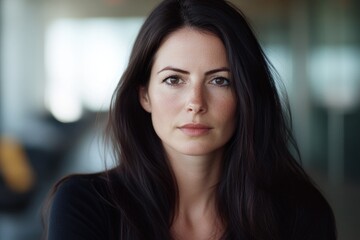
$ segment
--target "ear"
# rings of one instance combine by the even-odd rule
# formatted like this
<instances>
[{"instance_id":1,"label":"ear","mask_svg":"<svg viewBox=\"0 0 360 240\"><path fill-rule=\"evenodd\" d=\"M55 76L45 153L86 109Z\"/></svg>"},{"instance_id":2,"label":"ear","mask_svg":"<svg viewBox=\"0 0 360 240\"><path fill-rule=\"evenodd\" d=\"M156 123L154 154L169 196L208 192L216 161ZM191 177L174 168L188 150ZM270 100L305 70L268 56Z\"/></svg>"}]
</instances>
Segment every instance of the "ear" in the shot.
<instances>
[{"instance_id":1,"label":"ear","mask_svg":"<svg viewBox=\"0 0 360 240\"><path fill-rule=\"evenodd\" d=\"M139 99L140 103L144 110L150 113L151 113L151 103L148 94L148 90L146 86L140 86L139 89Z\"/></svg>"}]
</instances>

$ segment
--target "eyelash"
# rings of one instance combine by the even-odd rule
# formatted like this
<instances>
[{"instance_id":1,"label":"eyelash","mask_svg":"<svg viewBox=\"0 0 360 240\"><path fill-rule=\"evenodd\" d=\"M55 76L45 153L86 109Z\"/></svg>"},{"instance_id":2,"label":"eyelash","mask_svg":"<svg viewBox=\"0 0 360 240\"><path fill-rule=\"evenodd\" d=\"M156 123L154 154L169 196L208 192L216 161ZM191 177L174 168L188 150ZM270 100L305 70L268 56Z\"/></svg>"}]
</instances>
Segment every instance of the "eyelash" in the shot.
<instances>
[{"instance_id":1,"label":"eyelash","mask_svg":"<svg viewBox=\"0 0 360 240\"><path fill-rule=\"evenodd\" d=\"M223 84L221 84L211 83L220 87L229 87L231 83L230 84L230 80L224 77L217 77L213 78L210 82L213 82L217 80L221 80L227 83Z\"/></svg>"},{"instance_id":2,"label":"eyelash","mask_svg":"<svg viewBox=\"0 0 360 240\"><path fill-rule=\"evenodd\" d=\"M184 83L184 82L182 79L181 81L181 77L177 75L172 75L167 77L162 81L162 82L170 86L176 86ZM210 83L216 86L223 87L229 87L230 85L230 80L224 77L214 77L214 78L210 80ZM217 84L216 82L217 80L221 80L225 82L227 82L222 84ZM172 83L169 81L174 80L179 81L176 83Z\"/></svg>"},{"instance_id":3,"label":"eyelash","mask_svg":"<svg viewBox=\"0 0 360 240\"><path fill-rule=\"evenodd\" d=\"M180 84L182 83L173 83L169 82L170 80L175 79L175 80L184 82L185 81L181 80L181 77L177 75L172 75L167 77L163 80L163 84L164 83L170 86L175 86Z\"/></svg>"}]
</instances>

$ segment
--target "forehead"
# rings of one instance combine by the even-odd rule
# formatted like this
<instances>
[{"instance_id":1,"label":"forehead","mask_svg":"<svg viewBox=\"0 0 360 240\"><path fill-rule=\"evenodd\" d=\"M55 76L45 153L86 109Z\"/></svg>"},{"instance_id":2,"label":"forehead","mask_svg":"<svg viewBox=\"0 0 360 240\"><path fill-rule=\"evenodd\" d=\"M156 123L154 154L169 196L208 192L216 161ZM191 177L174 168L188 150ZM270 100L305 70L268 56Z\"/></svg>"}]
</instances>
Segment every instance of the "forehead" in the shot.
<instances>
[{"instance_id":1,"label":"forehead","mask_svg":"<svg viewBox=\"0 0 360 240\"><path fill-rule=\"evenodd\" d=\"M189 27L185 27L175 31L167 36L156 53L155 57L154 68L158 65L170 65L174 63L180 64L180 65L185 63L219 65L228 66L225 47L219 37L212 33L195 29Z\"/></svg>"}]
</instances>

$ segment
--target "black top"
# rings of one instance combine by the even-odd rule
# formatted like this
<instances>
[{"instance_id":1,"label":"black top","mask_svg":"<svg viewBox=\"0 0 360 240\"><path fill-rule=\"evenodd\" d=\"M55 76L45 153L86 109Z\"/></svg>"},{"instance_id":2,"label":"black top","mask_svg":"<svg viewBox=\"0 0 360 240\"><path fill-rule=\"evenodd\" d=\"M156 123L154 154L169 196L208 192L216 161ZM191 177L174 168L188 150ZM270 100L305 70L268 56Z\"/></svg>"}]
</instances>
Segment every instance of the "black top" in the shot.
<instances>
[{"instance_id":1,"label":"black top","mask_svg":"<svg viewBox=\"0 0 360 240\"><path fill-rule=\"evenodd\" d=\"M145 210L133 205L139 212L119 210L112 205L107 185L107 181L103 174L92 174L90 175L75 175L62 180L55 192L50 210L48 230L48 240L120 240L120 228L126 226L121 222L130 217L124 217L124 212L128 211L130 216L138 215ZM279 223L281 227L282 236L281 239L321 240L336 240L336 230L334 225L332 211L326 202L321 202L312 201L307 203L304 200L296 201L290 204L288 200L284 201L280 199L278 203ZM123 199L129 198L130 193L125 191L121 193L122 197L120 205L124 205L130 208L135 201L123 201ZM140 226L135 232L140 234L146 232L146 224L141 223L141 219L136 218ZM149 236L145 238L143 234L135 239L152 239ZM127 239L134 239L134 237L124 237Z\"/></svg>"},{"instance_id":2,"label":"black top","mask_svg":"<svg viewBox=\"0 0 360 240\"><path fill-rule=\"evenodd\" d=\"M50 211L48 231L48 240L113 240L118 239L117 234L119 227L119 213L109 202L106 181L101 175L78 175L72 176L63 181L57 190L54 196Z\"/></svg>"}]
</instances>

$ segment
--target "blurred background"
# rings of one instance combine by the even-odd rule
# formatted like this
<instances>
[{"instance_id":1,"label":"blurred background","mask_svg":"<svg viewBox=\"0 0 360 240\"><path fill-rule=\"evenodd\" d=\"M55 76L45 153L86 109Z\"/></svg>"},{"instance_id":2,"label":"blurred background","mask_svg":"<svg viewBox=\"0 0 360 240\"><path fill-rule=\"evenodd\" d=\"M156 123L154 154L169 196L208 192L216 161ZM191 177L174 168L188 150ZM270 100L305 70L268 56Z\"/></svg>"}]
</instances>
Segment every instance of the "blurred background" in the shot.
<instances>
[{"instance_id":1,"label":"blurred background","mask_svg":"<svg viewBox=\"0 0 360 240\"><path fill-rule=\"evenodd\" d=\"M106 165L111 166L101 142L104 123L112 92L125 67L133 41L145 17L160 0L0 0L0 240L33 240L40 238L42 230L40 218L42 205L47 193L55 181L66 174L77 172L93 172L103 170ZM360 1L354 0L232 0L247 16L268 56L277 70L286 88L292 112L294 132L302 153L303 165L317 183L335 211L340 240L360 239L360 230L358 222L360 215L360 115L360 18Z\"/></svg>"}]
</instances>

